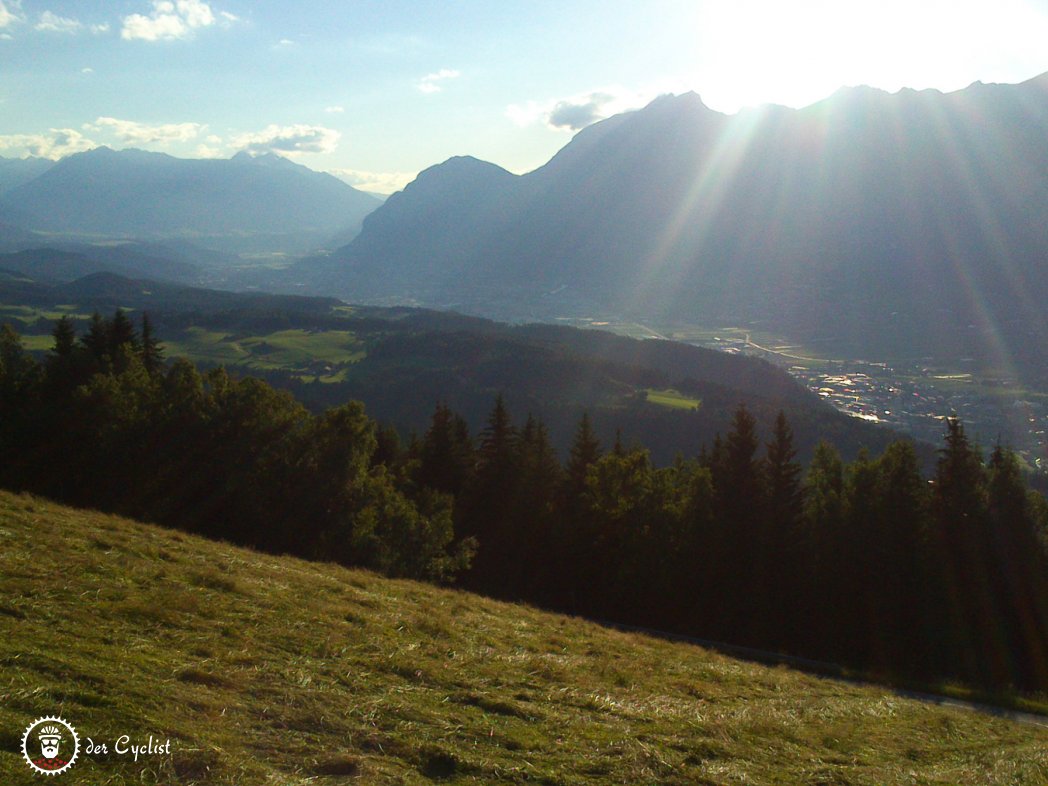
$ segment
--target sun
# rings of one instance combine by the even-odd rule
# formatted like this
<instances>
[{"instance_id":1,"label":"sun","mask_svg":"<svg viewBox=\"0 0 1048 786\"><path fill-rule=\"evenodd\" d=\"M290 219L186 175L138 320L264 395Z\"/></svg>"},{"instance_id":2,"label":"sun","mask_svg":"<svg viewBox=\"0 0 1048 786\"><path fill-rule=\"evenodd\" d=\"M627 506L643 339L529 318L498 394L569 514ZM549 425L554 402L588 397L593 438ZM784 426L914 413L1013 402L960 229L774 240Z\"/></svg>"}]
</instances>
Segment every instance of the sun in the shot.
<instances>
[{"instance_id":1,"label":"sun","mask_svg":"<svg viewBox=\"0 0 1048 786\"><path fill-rule=\"evenodd\" d=\"M727 112L768 102L798 107L814 103L843 86L865 84L891 91L905 87L955 90L977 81L1022 81L1048 69L1048 56L1042 42L1048 39L1048 9L1022 0L1000 0L992 4L970 0L923 0L917 4L909 0L803 0L788 4L775 0L737 0L704 3L697 16L698 32L695 59L698 88L709 106Z\"/></svg>"}]
</instances>

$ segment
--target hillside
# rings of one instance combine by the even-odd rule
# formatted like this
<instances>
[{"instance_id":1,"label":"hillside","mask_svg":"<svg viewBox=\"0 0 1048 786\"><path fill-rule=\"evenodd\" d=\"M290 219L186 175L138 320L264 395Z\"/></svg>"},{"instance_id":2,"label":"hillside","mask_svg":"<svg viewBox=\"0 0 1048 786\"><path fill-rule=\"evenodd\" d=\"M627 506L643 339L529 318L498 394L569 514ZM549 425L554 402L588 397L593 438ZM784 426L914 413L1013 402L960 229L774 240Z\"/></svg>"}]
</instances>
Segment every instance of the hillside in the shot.
<instances>
[{"instance_id":1,"label":"hillside","mask_svg":"<svg viewBox=\"0 0 1048 786\"><path fill-rule=\"evenodd\" d=\"M512 326L475 318L415 309L347 307L331 298L236 293L178 286L99 273L68 283L52 285L16 280L0 280L0 322L10 320L21 332L38 334L34 348L47 348L54 319L62 312L80 320L81 334L91 311L109 313L118 308L148 310L168 348L168 357L186 356L197 362L235 367L288 389L314 410L360 399L377 419L395 425L403 435L425 432L438 400L464 414L475 433L480 432L497 393L504 393L515 416L522 419L530 412L548 424L554 445L565 454L582 411L589 411L600 439L610 447L620 429L625 443L649 446L656 463L669 464L678 452L690 457L724 431L740 401L753 409L766 435L780 408L789 414L803 458L807 459L820 439L835 442L848 458L864 447L878 453L899 434L839 413L791 379L786 372L758 359L664 341L630 339L596 331L544 325ZM660 398L646 399L649 392L676 390L699 407L659 406ZM0 271L7 268L3 260L45 254L0 256Z\"/></svg>"},{"instance_id":2,"label":"hillside","mask_svg":"<svg viewBox=\"0 0 1048 786\"><path fill-rule=\"evenodd\" d=\"M369 783L648 783L1041 784L1048 778L1048 731L996 718L924 705L886 692L742 662L689 645L669 643L449 590L286 558L270 557L162 529L0 492L0 663L0 780L13 784L37 782L17 752L22 730L37 717L58 713L97 745L127 733L135 740L171 740L171 755L148 755L136 764L127 757L82 755L62 781L69 784L194 783L341 783L353 775Z\"/></svg>"},{"instance_id":3,"label":"hillside","mask_svg":"<svg viewBox=\"0 0 1048 786\"><path fill-rule=\"evenodd\" d=\"M1048 251L1044 206L1048 197L1048 161L1042 141L1048 131L1048 74L1018 85L977 84L953 93L905 90L892 94L869 88L847 88L804 110L764 107L729 116L709 109L695 93L660 97L646 107L586 127L546 165L519 178L455 158L420 175L417 181L369 217L360 236L331 257L304 261L287 281L362 300L392 299L501 317L528 318L599 314L718 325L756 325L851 357L977 359L985 365L1048 374L1040 347L1048 340L1048 322L1041 306L1048 294L1043 262ZM424 219L440 216L438 230Z\"/></svg>"}]
</instances>

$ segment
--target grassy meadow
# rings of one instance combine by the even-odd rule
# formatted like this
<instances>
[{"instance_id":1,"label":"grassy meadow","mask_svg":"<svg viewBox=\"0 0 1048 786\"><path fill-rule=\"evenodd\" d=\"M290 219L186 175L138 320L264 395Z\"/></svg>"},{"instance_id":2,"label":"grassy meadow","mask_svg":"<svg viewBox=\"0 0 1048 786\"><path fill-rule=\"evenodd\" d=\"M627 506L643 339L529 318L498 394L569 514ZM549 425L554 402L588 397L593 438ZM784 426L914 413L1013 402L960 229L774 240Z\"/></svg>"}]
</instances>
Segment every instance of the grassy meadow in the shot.
<instances>
[{"instance_id":1,"label":"grassy meadow","mask_svg":"<svg viewBox=\"0 0 1048 786\"><path fill-rule=\"evenodd\" d=\"M354 363L364 358L366 352L363 343L350 331L314 331L303 329L289 329L256 336L239 336L223 331L192 327L170 340L162 341L167 357L185 356L193 361L262 370L274 370L281 369L296 373L308 380L318 377L323 381L341 381L345 371L334 368L342 364Z\"/></svg>"},{"instance_id":2,"label":"grassy meadow","mask_svg":"<svg viewBox=\"0 0 1048 786\"><path fill-rule=\"evenodd\" d=\"M39 716L59 714L95 743L109 742L109 755L85 755L60 779L63 784L320 784L511 783L576 784L1043 784L1048 782L1048 730L964 711L929 706L879 690L739 661L694 646L605 629L591 623L448 590L338 567L264 555L115 517L65 508L30 496L0 493L0 783L39 783L18 752L22 730ZM171 740L171 756L117 756L111 743L125 733L134 740Z\"/></svg>"},{"instance_id":3,"label":"grassy meadow","mask_svg":"<svg viewBox=\"0 0 1048 786\"><path fill-rule=\"evenodd\" d=\"M669 389L659 390L650 388L646 390L646 400L648 403L673 409L695 410L699 408L701 404L701 399L682 393L674 389Z\"/></svg>"}]
</instances>

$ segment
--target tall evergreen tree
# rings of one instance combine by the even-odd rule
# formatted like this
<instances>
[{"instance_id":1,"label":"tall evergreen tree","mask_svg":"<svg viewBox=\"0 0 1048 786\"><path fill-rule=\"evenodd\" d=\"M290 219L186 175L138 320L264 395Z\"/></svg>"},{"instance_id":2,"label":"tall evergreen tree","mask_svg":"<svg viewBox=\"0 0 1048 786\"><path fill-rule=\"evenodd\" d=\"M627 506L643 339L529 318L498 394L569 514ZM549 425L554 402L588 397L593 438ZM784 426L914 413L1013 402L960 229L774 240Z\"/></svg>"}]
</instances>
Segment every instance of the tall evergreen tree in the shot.
<instances>
[{"instance_id":1,"label":"tall evergreen tree","mask_svg":"<svg viewBox=\"0 0 1048 786\"><path fill-rule=\"evenodd\" d=\"M142 362L147 372L151 374L157 373L163 367L164 357L163 347L156 336L148 312L143 312L141 320L141 354Z\"/></svg>"},{"instance_id":2,"label":"tall evergreen tree","mask_svg":"<svg viewBox=\"0 0 1048 786\"><path fill-rule=\"evenodd\" d=\"M956 418L948 418L946 422L947 429L944 446L939 452L935 480L935 509L939 525L946 536L954 542L972 536L984 526L987 503L987 477L979 452L969 441L962 422Z\"/></svg>"},{"instance_id":3,"label":"tall evergreen tree","mask_svg":"<svg viewBox=\"0 0 1048 786\"><path fill-rule=\"evenodd\" d=\"M137 351L139 347L138 336L133 324L122 309L117 309L109 323L109 350L111 354L115 355L119 348L127 345Z\"/></svg>"},{"instance_id":4,"label":"tall evergreen tree","mask_svg":"<svg viewBox=\"0 0 1048 786\"><path fill-rule=\"evenodd\" d=\"M601 456L601 446L593 430L588 413L584 412L577 427L572 445L570 449L567 467L568 494L576 497L581 495L585 490L586 476L589 469Z\"/></svg>"},{"instance_id":5,"label":"tall evergreen tree","mask_svg":"<svg viewBox=\"0 0 1048 786\"><path fill-rule=\"evenodd\" d=\"M110 325L96 310L91 316L87 333L80 339L83 345L98 366L104 363L109 354L111 346L110 331Z\"/></svg>"},{"instance_id":6,"label":"tall evergreen tree","mask_svg":"<svg viewBox=\"0 0 1048 786\"><path fill-rule=\"evenodd\" d=\"M803 512L803 498L801 484L802 467L796 460L797 452L793 444L793 432L783 411L779 411L773 427L772 440L766 444L766 453L763 466L765 487L767 492L767 514L764 520L764 532L755 545L763 545L766 553L758 555L758 580L761 584L769 623L764 637L779 640L785 635L785 629L792 624L790 618L794 608L788 590L796 581L802 568L801 523Z\"/></svg>"},{"instance_id":7,"label":"tall evergreen tree","mask_svg":"<svg viewBox=\"0 0 1048 786\"><path fill-rule=\"evenodd\" d=\"M73 354L76 344L76 336L74 327L72 321L67 315L63 315L56 323L52 331L54 342L51 352L56 356L62 358L68 358Z\"/></svg>"},{"instance_id":8,"label":"tall evergreen tree","mask_svg":"<svg viewBox=\"0 0 1048 786\"><path fill-rule=\"evenodd\" d=\"M864 591L875 594L883 610L885 660L897 669L906 664L912 674L929 673L936 641L941 639L941 602L933 598L937 585L930 579L933 569L928 550L930 534L930 497L927 483L921 475L920 460L912 443L902 440L891 443L876 463L878 475L876 496L877 518L877 537L870 545L874 574Z\"/></svg>"},{"instance_id":9,"label":"tall evergreen tree","mask_svg":"<svg viewBox=\"0 0 1048 786\"><path fill-rule=\"evenodd\" d=\"M987 652L980 647L977 632L983 625L992 625L995 612L991 599L990 578L984 560L988 510L987 476L979 451L971 444L959 419L950 417L946 422L947 431L937 464L933 499L937 555L944 586L941 595L947 606L941 611L950 621L951 641L945 642L942 657L945 661L951 648L957 653L961 672L968 679L988 680L993 666Z\"/></svg>"},{"instance_id":10,"label":"tall evergreen tree","mask_svg":"<svg viewBox=\"0 0 1048 786\"><path fill-rule=\"evenodd\" d=\"M472 442L466 422L443 402L438 404L431 419L431 423L419 447L419 464L415 479L422 485L458 497L463 493L471 479L476 460Z\"/></svg>"},{"instance_id":11,"label":"tall evergreen tree","mask_svg":"<svg viewBox=\"0 0 1048 786\"><path fill-rule=\"evenodd\" d=\"M793 443L793 431L788 422L784 412L780 411L777 416L773 427L772 440L766 444L765 474L769 512L774 527L780 532L785 534L793 531L798 525L803 512L803 498L801 484L802 467L796 460L797 452Z\"/></svg>"},{"instance_id":12,"label":"tall evergreen tree","mask_svg":"<svg viewBox=\"0 0 1048 786\"><path fill-rule=\"evenodd\" d=\"M464 534L477 539L478 549L471 579L476 586L488 589L497 589L500 573L519 556L511 554L510 515L509 504L515 497L518 475L518 433L512 422L503 397L499 394L480 437L477 452L477 469L467 497L463 525Z\"/></svg>"},{"instance_id":13,"label":"tall evergreen tree","mask_svg":"<svg viewBox=\"0 0 1048 786\"><path fill-rule=\"evenodd\" d=\"M1007 637L1007 649L998 656L1006 659L1005 669L1016 683L1025 684L1048 681L1048 563L1039 536L1035 505L1027 489L1016 454L997 445L988 462L988 527L986 545L993 568L989 573L996 602L997 618Z\"/></svg>"},{"instance_id":14,"label":"tall evergreen tree","mask_svg":"<svg viewBox=\"0 0 1048 786\"><path fill-rule=\"evenodd\" d=\"M828 615L827 600L836 597L849 566L840 561L841 545L844 541L845 499L844 466L838 451L830 443L820 442L817 446L807 471L804 484L805 536L801 545L804 553L802 580L798 586L799 614L813 621L804 627L795 627L794 636L795 647L800 651L838 651L834 620Z\"/></svg>"},{"instance_id":15,"label":"tall evergreen tree","mask_svg":"<svg viewBox=\"0 0 1048 786\"><path fill-rule=\"evenodd\" d=\"M564 484L564 472L549 438L546 425L529 414L519 442L518 477L512 507L513 511L507 537L507 547L519 557L507 577L512 592L521 597L549 596L548 590L559 567L553 551L561 546L560 533L561 490Z\"/></svg>"},{"instance_id":16,"label":"tall evergreen tree","mask_svg":"<svg viewBox=\"0 0 1048 786\"><path fill-rule=\"evenodd\" d=\"M717 496L718 524L725 542L725 622L729 624L728 631L747 639L761 600L753 591L761 571L767 568L762 555L760 565L754 558L755 554L766 555L768 550L760 528L765 514L763 487L759 462L756 455L759 442L754 418L744 405L739 405L733 417L732 426L711 469Z\"/></svg>"},{"instance_id":17,"label":"tall evergreen tree","mask_svg":"<svg viewBox=\"0 0 1048 786\"><path fill-rule=\"evenodd\" d=\"M566 468L560 528L556 535L556 563L553 569L552 587L563 600L570 611L580 611L580 604L593 582L591 552L590 547L596 536L587 493L587 476L602 456L601 446L593 430L588 413L584 413L577 425Z\"/></svg>"}]
</instances>

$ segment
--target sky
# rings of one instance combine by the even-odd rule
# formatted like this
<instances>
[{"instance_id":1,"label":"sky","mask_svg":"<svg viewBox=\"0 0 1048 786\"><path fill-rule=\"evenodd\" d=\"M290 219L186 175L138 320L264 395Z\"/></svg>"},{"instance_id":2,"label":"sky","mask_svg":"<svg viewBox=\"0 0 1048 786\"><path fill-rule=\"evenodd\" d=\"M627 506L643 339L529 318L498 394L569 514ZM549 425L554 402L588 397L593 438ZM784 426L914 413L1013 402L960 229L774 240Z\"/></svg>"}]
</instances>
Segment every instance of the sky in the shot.
<instances>
[{"instance_id":1,"label":"sky","mask_svg":"<svg viewBox=\"0 0 1048 786\"><path fill-rule=\"evenodd\" d=\"M385 194L401 188L421 170L455 155L472 155L521 174L541 166L582 127L618 112L641 107L660 94L696 91L712 109L728 113L767 102L801 108L847 86L865 84L895 92L903 87L959 90L975 81L1017 83L1048 71L1048 0L598 0L428 0L0 0L0 157L59 157L99 146L143 148L183 157L228 157L240 151L279 153L317 170L332 172L360 188Z\"/></svg>"}]
</instances>

